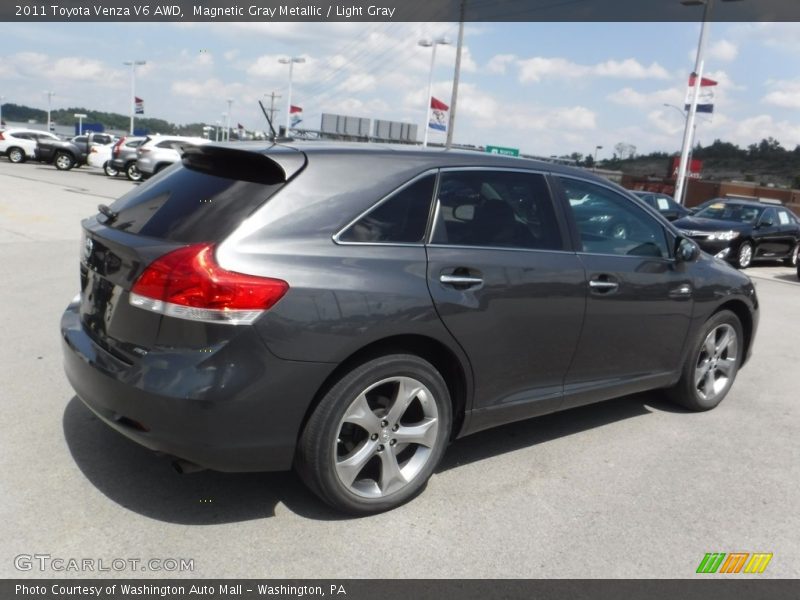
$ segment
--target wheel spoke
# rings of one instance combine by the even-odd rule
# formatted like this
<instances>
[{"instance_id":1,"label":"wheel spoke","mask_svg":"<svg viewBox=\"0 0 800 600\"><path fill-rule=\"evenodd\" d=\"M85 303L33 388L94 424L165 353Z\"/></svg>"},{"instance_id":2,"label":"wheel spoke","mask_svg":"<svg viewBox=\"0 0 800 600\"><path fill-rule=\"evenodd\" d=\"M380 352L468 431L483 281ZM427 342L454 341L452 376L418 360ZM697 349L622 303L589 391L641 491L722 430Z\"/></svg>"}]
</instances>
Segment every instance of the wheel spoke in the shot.
<instances>
[{"instance_id":1,"label":"wheel spoke","mask_svg":"<svg viewBox=\"0 0 800 600\"><path fill-rule=\"evenodd\" d=\"M720 339L715 345L715 354L720 357L722 354L732 341L733 335L729 329L725 329Z\"/></svg>"},{"instance_id":2,"label":"wheel spoke","mask_svg":"<svg viewBox=\"0 0 800 600\"><path fill-rule=\"evenodd\" d=\"M358 475L376 452L378 443L368 439L363 442L362 445L343 460L336 462L336 469L339 477L343 483L348 486L352 485Z\"/></svg>"},{"instance_id":3,"label":"wheel spoke","mask_svg":"<svg viewBox=\"0 0 800 600\"><path fill-rule=\"evenodd\" d=\"M418 382L405 378L399 378L398 383L397 390L394 402L387 413L386 418L391 424L398 423L413 400L418 396L424 394L423 388Z\"/></svg>"},{"instance_id":4,"label":"wheel spoke","mask_svg":"<svg viewBox=\"0 0 800 600\"><path fill-rule=\"evenodd\" d=\"M393 435L399 444L416 444L432 448L436 439L438 426L438 420L434 418L428 418L419 423L409 426L401 426Z\"/></svg>"},{"instance_id":5,"label":"wheel spoke","mask_svg":"<svg viewBox=\"0 0 800 600\"><path fill-rule=\"evenodd\" d=\"M709 369L706 374L705 379L703 383L703 393L708 400L714 396L714 387L715 379L713 370Z\"/></svg>"},{"instance_id":6,"label":"wheel spoke","mask_svg":"<svg viewBox=\"0 0 800 600\"><path fill-rule=\"evenodd\" d=\"M710 364L708 360L704 360L700 365L699 364L696 370L695 385L699 386L700 384L706 376L710 368Z\"/></svg>"},{"instance_id":7,"label":"wheel spoke","mask_svg":"<svg viewBox=\"0 0 800 600\"><path fill-rule=\"evenodd\" d=\"M715 332L712 331L706 338L704 344L704 349L706 353L709 358L713 356L715 352Z\"/></svg>"},{"instance_id":8,"label":"wheel spoke","mask_svg":"<svg viewBox=\"0 0 800 600\"><path fill-rule=\"evenodd\" d=\"M349 408L342 421L354 424L360 427L370 433L374 433L380 429L380 420L370 407L367 401L366 394L361 394Z\"/></svg>"},{"instance_id":9,"label":"wheel spoke","mask_svg":"<svg viewBox=\"0 0 800 600\"><path fill-rule=\"evenodd\" d=\"M381 462L381 472L379 486L383 495L388 494L403 486L407 481L403 475L399 466L395 452L392 447L386 447L379 455Z\"/></svg>"},{"instance_id":10,"label":"wheel spoke","mask_svg":"<svg viewBox=\"0 0 800 600\"><path fill-rule=\"evenodd\" d=\"M736 364L736 359L734 358L721 359L717 364L717 369L723 374L727 377L731 377L734 371Z\"/></svg>"}]
</instances>

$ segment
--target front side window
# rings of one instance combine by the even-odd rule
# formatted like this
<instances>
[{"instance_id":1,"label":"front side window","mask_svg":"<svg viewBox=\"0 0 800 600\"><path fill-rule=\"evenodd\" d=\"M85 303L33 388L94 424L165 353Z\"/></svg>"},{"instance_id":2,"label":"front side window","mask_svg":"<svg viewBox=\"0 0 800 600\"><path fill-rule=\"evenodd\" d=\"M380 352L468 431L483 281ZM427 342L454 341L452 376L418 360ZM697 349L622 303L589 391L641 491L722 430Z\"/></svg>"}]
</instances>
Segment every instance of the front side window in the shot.
<instances>
[{"instance_id":1,"label":"front side window","mask_svg":"<svg viewBox=\"0 0 800 600\"><path fill-rule=\"evenodd\" d=\"M365 243L422 243L426 231L435 182L435 175L431 174L423 177L400 189L376 206L341 233L338 237L339 241Z\"/></svg>"},{"instance_id":2,"label":"front side window","mask_svg":"<svg viewBox=\"0 0 800 600\"><path fill-rule=\"evenodd\" d=\"M669 253L664 230L657 220L625 197L605 187L581 180L566 178L559 179L568 199L579 232L583 252L599 254L663 257L668 257Z\"/></svg>"},{"instance_id":3,"label":"front side window","mask_svg":"<svg viewBox=\"0 0 800 600\"><path fill-rule=\"evenodd\" d=\"M436 244L533 249L562 249L562 239L545 177L539 174L509 171L473 170L444 172L441 177L438 194L439 209L432 242Z\"/></svg>"}]
</instances>

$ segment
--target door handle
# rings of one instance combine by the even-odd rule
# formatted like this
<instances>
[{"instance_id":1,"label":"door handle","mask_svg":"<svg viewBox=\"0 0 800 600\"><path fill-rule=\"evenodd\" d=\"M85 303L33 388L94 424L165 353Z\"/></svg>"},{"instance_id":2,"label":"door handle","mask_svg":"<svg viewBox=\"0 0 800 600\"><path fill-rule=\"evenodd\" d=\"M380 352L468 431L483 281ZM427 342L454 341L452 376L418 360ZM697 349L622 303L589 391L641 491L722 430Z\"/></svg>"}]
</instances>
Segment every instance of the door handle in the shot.
<instances>
[{"instance_id":1,"label":"door handle","mask_svg":"<svg viewBox=\"0 0 800 600\"><path fill-rule=\"evenodd\" d=\"M454 286L466 286L470 287L484 284L483 283L483 278L478 277L463 275L442 274L439 279L442 284Z\"/></svg>"},{"instance_id":2,"label":"door handle","mask_svg":"<svg viewBox=\"0 0 800 600\"><path fill-rule=\"evenodd\" d=\"M589 284L590 288L595 290L604 292L618 289L619 285L617 282L607 281L594 280L590 280Z\"/></svg>"}]
</instances>

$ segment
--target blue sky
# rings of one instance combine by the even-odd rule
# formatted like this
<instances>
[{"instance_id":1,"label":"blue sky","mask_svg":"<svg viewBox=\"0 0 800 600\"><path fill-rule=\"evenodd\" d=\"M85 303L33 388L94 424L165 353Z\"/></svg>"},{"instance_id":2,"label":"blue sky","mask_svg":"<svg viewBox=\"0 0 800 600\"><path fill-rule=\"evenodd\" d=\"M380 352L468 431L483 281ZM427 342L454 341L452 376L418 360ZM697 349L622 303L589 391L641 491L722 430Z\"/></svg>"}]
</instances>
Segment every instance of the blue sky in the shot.
<instances>
[{"instance_id":1,"label":"blue sky","mask_svg":"<svg viewBox=\"0 0 800 600\"><path fill-rule=\"evenodd\" d=\"M137 77L137 94L145 99L147 115L180 123L202 121L213 124L227 108L225 98L233 98L233 122L252 128L264 128L257 100L272 91L282 94L280 120L285 110L288 69L277 60L289 55L306 57L307 63L295 67L293 103L303 107L306 127L318 128L321 111L423 123L430 50L416 46L421 37L446 36L455 42L458 25L446 23L195 23L170 24L74 23L4 23L0 44L0 94L11 102L46 108L45 90L54 90L53 107L79 106L128 114L130 72L120 63L133 58L148 61ZM455 140L464 143L512 146L533 154L591 153L598 144L604 146L598 156L610 156L616 143L633 144L640 153L654 150L675 151L680 145L683 123L680 113L662 104L682 104L700 27L698 23L473 23L467 25ZM800 142L800 23L712 23L710 29L705 74L717 80L715 116L699 122L697 138L704 145L719 138L745 146L771 134L791 149ZM449 104L454 60L454 47L438 47L433 94Z\"/></svg>"}]
</instances>

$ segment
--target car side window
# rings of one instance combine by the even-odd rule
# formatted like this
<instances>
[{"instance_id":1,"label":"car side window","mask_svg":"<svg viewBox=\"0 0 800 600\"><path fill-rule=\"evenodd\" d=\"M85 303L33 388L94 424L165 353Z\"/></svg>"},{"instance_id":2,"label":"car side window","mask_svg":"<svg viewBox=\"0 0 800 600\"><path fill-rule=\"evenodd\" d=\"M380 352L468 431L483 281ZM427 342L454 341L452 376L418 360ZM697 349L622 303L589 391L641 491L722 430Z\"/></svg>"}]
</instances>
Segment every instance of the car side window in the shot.
<instances>
[{"instance_id":1,"label":"car side window","mask_svg":"<svg viewBox=\"0 0 800 600\"><path fill-rule=\"evenodd\" d=\"M778 210L778 220L781 225L789 225L792 221L789 214L786 210Z\"/></svg>"},{"instance_id":2,"label":"car side window","mask_svg":"<svg viewBox=\"0 0 800 600\"><path fill-rule=\"evenodd\" d=\"M778 224L777 211L773 208L767 208L763 213L758 223L763 226L774 226Z\"/></svg>"},{"instance_id":3,"label":"car side window","mask_svg":"<svg viewBox=\"0 0 800 600\"><path fill-rule=\"evenodd\" d=\"M563 243L545 176L539 174L513 171L463 170L442 173L439 186L437 218L432 243L437 244L534 249L562 249Z\"/></svg>"},{"instance_id":4,"label":"car side window","mask_svg":"<svg viewBox=\"0 0 800 600\"><path fill-rule=\"evenodd\" d=\"M361 217L338 236L339 241L363 243L422 243L426 231L435 182L435 175L431 174L423 177L398 190Z\"/></svg>"},{"instance_id":5,"label":"car side window","mask_svg":"<svg viewBox=\"0 0 800 600\"><path fill-rule=\"evenodd\" d=\"M660 223L644 210L628 199L612 190L603 186L581 180L560 177L559 180L567 196L580 236L583 253L637 256L670 257L664 230Z\"/></svg>"},{"instance_id":6,"label":"car side window","mask_svg":"<svg viewBox=\"0 0 800 600\"><path fill-rule=\"evenodd\" d=\"M173 143L175 143L171 140L164 140L155 145L157 146L155 147L162 148L173 148Z\"/></svg>"}]
</instances>

